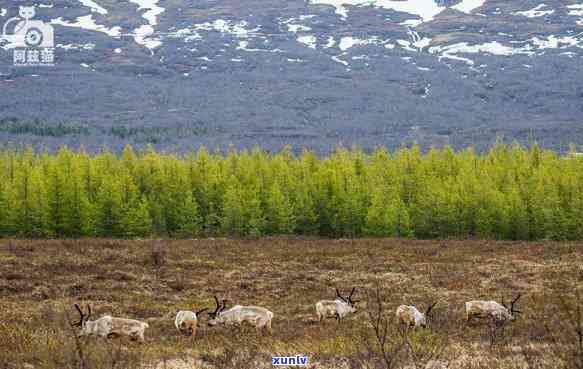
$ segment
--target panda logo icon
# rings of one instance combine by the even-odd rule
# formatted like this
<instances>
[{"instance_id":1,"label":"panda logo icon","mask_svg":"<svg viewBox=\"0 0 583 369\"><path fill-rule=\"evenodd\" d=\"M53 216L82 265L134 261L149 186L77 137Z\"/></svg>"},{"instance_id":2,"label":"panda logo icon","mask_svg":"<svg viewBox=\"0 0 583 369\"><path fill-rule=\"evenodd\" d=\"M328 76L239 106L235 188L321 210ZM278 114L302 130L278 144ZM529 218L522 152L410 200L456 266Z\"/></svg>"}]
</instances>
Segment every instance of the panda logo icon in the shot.
<instances>
[{"instance_id":1,"label":"panda logo icon","mask_svg":"<svg viewBox=\"0 0 583 369\"><path fill-rule=\"evenodd\" d=\"M54 47L54 31L52 26L39 20L33 20L35 13L35 8L31 6L29 7L21 6L19 9L19 16L11 18L4 24L0 38L0 45L5 49L25 47L38 48L50 48ZM11 28L12 33L9 33L11 25L15 23L17 24Z\"/></svg>"}]
</instances>

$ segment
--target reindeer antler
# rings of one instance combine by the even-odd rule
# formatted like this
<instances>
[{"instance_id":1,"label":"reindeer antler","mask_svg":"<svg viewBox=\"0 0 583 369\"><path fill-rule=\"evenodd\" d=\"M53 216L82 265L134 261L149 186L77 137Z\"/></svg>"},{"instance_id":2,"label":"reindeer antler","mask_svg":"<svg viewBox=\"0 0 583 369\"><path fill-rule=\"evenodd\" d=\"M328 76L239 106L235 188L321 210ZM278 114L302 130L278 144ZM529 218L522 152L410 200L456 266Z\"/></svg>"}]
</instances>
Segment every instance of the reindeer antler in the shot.
<instances>
[{"instance_id":1,"label":"reindeer antler","mask_svg":"<svg viewBox=\"0 0 583 369\"><path fill-rule=\"evenodd\" d=\"M216 295L214 297L213 295L216 305L215 311L212 313L210 314L215 315L219 312L219 311L221 307L221 304L220 304L218 299Z\"/></svg>"},{"instance_id":2,"label":"reindeer antler","mask_svg":"<svg viewBox=\"0 0 583 369\"><path fill-rule=\"evenodd\" d=\"M514 306L521 297L521 296L520 292L517 297L511 302L509 311L510 309L511 314L516 313L522 313L521 311L517 310L514 309Z\"/></svg>"},{"instance_id":3,"label":"reindeer antler","mask_svg":"<svg viewBox=\"0 0 583 369\"><path fill-rule=\"evenodd\" d=\"M83 324L83 320L84 322L85 315L81 309L78 304L74 304L74 306L79 313L80 314L80 318L79 322L70 324L74 327L81 327Z\"/></svg>"},{"instance_id":4,"label":"reindeer antler","mask_svg":"<svg viewBox=\"0 0 583 369\"><path fill-rule=\"evenodd\" d=\"M197 317L202 313L210 309L206 308L203 308L203 309L196 311L196 313L195 313Z\"/></svg>"},{"instance_id":5,"label":"reindeer antler","mask_svg":"<svg viewBox=\"0 0 583 369\"><path fill-rule=\"evenodd\" d=\"M221 312L226 309L226 305L227 299L223 299L222 302L222 306L220 310L218 311Z\"/></svg>"},{"instance_id":6,"label":"reindeer antler","mask_svg":"<svg viewBox=\"0 0 583 369\"><path fill-rule=\"evenodd\" d=\"M347 299L347 300L350 304L354 304L355 303L359 301L357 300L352 300L352 297L356 289L356 287L353 287L350 294L349 295Z\"/></svg>"},{"instance_id":7,"label":"reindeer antler","mask_svg":"<svg viewBox=\"0 0 583 369\"><path fill-rule=\"evenodd\" d=\"M337 288L335 289L336 291L337 297L341 299L342 301L347 302L347 300L342 296Z\"/></svg>"},{"instance_id":8,"label":"reindeer antler","mask_svg":"<svg viewBox=\"0 0 583 369\"><path fill-rule=\"evenodd\" d=\"M437 305L439 301L437 301L433 303L428 305L428 307L426 311L425 315L428 316L431 314L433 308Z\"/></svg>"}]
</instances>

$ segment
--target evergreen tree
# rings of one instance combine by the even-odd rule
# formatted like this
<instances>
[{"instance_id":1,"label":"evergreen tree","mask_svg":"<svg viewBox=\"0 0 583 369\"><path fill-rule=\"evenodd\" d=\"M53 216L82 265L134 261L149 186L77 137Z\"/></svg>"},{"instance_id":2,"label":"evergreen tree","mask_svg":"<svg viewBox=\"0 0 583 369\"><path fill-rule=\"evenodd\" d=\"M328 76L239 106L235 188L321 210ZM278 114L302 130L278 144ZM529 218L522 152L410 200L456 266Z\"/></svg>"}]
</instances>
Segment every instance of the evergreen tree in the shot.
<instances>
[{"instance_id":1,"label":"evergreen tree","mask_svg":"<svg viewBox=\"0 0 583 369\"><path fill-rule=\"evenodd\" d=\"M295 228L295 216L293 207L290 200L283 194L278 184L274 183L269 190L267 201L267 210L266 215L268 226L268 232L272 234L292 234Z\"/></svg>"},{"instance_id":2,"label":"evergreen tree","mask_svg":"<svg viewBox=\"0 0 583 369\"><path fill-rule=\"evenodd\" d=\"M121 222L124 237L133 238L150 236L152 232L152 222L149 211L147 200L144 198L129 206L124 215Z\"/></svg>"},{"instance_id":3,"label":"evergreen tree","mask_svg":"<svg viewBox=\"0 0 583 369\"><path fill-rule=\"evenodd\" d=\"M177 230L175 234L176 237L185 238L190 238L198 236L201 231L201 221L198 210L198 205L191 194L186 194L184 201L179 207L177 212L178 214L178 219Z\"/></svg>"},{"instance_id":4,"label":"evergreen tree","mask_svg":"<svg viewBox=\"0 0 583 369\"><path fill-rule=\"evenodd\" d=\"M182 237L222 234L240 236L293 233L337 237L379 236L456 237L474 236L507 239L583 239L583 160L575 156L574 146L569 155L562 157L535 144L528 149L517 144L505 145L500 139L487 153L478 154L471 148L455 153L451 147L430 150L424 155L417 144L390 154L381 147L369 155L357 148L349 150L341 148L331 155L319 159L313 152L305 151L296 158L289 147L274 156L255 147L251 152L230 150L225 156L218 150L211 155L205 148L184 157L158 153L151 147L137 153L128 145L119 156L109 151L90 156L82 149L75 153L65 147L54 155L44 152L0 150L0 236L43 237L101 236L106 237L144 237L152 234Z\"/></svg>"},{"instance_id":5,"label":"evergreen tree","mask_svg":"<svg viewBox=\"0 0 583 369\"><path fill-rule=\"evenodd\" d=\"M231 176L230 180L224 195L223 202L223 216L221 220L222 232L228 235L245 235L245 211L243 197L243 191L239 182L234 176Z\"/></svg>"},{"instance_id":6,"label":"evergreen tree","mask_svg":"<svg viewBox=\"0 0 583 369\"><path fill-rule=\"evenodd\" d=\"M123 197L120 183L113 176L105 176L101 185L97 191L94 214L95 220L95 229L96 235L104 237L111 236L123 236L123 232L121 223L124 213Z\"/></svg>"}]
</instances>

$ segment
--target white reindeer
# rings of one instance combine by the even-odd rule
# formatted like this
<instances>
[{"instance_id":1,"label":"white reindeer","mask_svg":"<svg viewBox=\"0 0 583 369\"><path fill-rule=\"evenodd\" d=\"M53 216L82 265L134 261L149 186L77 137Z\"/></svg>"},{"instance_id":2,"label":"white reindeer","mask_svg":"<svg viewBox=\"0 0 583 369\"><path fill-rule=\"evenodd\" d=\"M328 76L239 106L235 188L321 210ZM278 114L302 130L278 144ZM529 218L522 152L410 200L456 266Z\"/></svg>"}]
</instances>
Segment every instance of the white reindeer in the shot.
<instances>
[{"instance_id":1,"label":"white reindeer","mask_svg":"<svg viewBox=\"0 0 583 369\"><path fill-rule=\"evenodd\" d=\"M355 305L357 301L351 300L356 288L354 287L348 297L343 297L336 288L337 300L324 300L318 301L315 305L316 312L318 321L321 321L326 318L335 318L338 322L347 315L353 313L357 312Z\"/></svg>"},{"instance_id":2,"label":"white reindeer","mask_svg":"<svg viewBox=\"0 0 583 369\"><path fill-rule=\"evenodd\" d=\"M517 314L522 312L513 308L522 295L518 293L518 296L511 302L510 306L505 305L502 300L502 305L495 301L488 301L478 300L470 301L465 303L466 317L467 323L474 317L480 318L487 317L492 318L496 321L501 322L515 320Z\"/></svg>"},{"instance_id":3,"label":"white reindeer","mask_svg":"<svg viewBox=\"0 0 583 369\"><path fill-rule=\"evenodd\" d=\"M244 322L247 322L256 327L258 333L261 329L266 328L269 334L272 334L272 321L274 314L270 311L262 307L254 306L246 306L236 305L225 311L226 304L224 299L221 305L215 295L216 308L214 312L209 313L209 318L208 325L212 327L218 324L240 324Z\"/></svg>"},{"instance_id":4,"label":"white reindeer","mask_svg":"<svg viewBox=\"0 0 583 369\"><path fill-rule=\"evenodd\" d=\"M88 313L86 316L78 305L76 303L75 306L80 315L80 321L76 323L72 324L72 326L81 328L78 337L89 336L99 336L105 338L111 338L123 336L129 337L133 341L138 341L142 343L145 341L144 334L145 329L149 327L147 323L136 320L129 319L117 318L107 315L93 321L89 320L91 313L91 309L89 305L87 305Z\"/></svg>"},{"instance_id":5,"label":"white reindeer","mask_svg":"<svg viewBox=\"0 0 583 369\"><path fill-rule=\"evenodd\" d=\"M427 320L431 315L432 310L437 303L436 301L435 303L429 304L425 312L425 313L420 312L415 306L409 305L400 305L396 310L396 316L398 324L404 324L407 328L412 327L418 327L427 328Z\"/></svg>"},{"instance_id":6,"label":"white reindeer","mask_svg":"<svg viewBox=\"0 0 583 369\"><path fill-rule=\"evenodd\" d=\"M175 325L178 331L186 335L195 337L198 325L198 317L205 311L209 308L205 308L196 312L190 311L179 311L176 316L175 321Z\"/></svg>"}]
</instances>

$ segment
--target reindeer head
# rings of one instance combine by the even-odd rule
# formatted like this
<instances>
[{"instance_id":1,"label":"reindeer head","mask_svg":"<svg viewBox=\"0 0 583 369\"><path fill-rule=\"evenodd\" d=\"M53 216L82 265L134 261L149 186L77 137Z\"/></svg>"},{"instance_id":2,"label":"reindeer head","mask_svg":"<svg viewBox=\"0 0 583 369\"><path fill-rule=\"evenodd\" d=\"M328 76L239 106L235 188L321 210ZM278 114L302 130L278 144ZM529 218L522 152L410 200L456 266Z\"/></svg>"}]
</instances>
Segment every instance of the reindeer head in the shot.
<instances>
[{"instance_id":1,"label":"reindeer head","mask_svg":"<svg viewBox=\"0 0 583 369\"><path fill-rule=\"evenodd\" d=\"M343 297L340 293L338 289L336 287L336 292L338 299L348 306L351 313L357 313L356 304L360 300L352 300L352 297L355 291L356 287L353 287L350 294L346 297Z\"/></svg>"},{"instance_id":2,"label":"reindeer head","mask_svg":"<svg viewBox=\"0 0 583 369\"><path fill-rule=\"evenodd\" d=\"M197 320L201 314L206 311L210 309L207 308L203 308L203 309L196 311L195 314L197 316Z\"/></svg>"},{"instance_id":3,"label":"reindeer head","mask_svg":"<svg viewBox=\"0 0 583 369\"><path fill-rule=\"evenodd\" d=\"M78 327L82 329L80 331L77 337L81 337L90 334L88 327L89 318L90 318L92 312L89 304L87 304L87 308L88 312L87 314L84 314L82 310L77 303L74 305L79 314L80 314L80 318L79 322L77 322L70 324L74 327Z\"/></svg>"},{"instance_id":4,"label":"reindeer head","mask_svg":"<svg viewBox=\"0 0 583 369\"><path fill-rule=\"evenodd\" d=\"M220 304L218 299L215 295L214 297L215 303L216 303L216 307L214 311L208 313L209 317L208 325L210 326L214 326L224 321L221 318L220 314L226 307L226 302L225 298Z\"/></svg>"},{"instance_id":5,"label":"reindeer head","mask_svg":"<svg viewBox=\"0 0 583 369\"><path fill-rule=\"evenodd\" d=\"M183 323L183 329L186 335L188 336L192 336L196 331L198 323L198 319L199 319L201 314L209 309L205 308L194 312L195 316L196 316L197 320L195 320L187 321Z\"/></svg>"},{"instance_id":6,"label":"reindeer head","mask_svg":"<svg viewBox=\"0 0 583 369\"><path fill-rule=\"evenodd\" d=\"M519 299L521 298L521 294L518 294L516 298L515 299L511 301L510 306L506 305L502 299L502 304L506 309L508 314L509 315L504 318L506 318L510 320L515 320L518 314L522 313L522 311L517 310L514 308Z\"/></svg>"}]
</instances>

